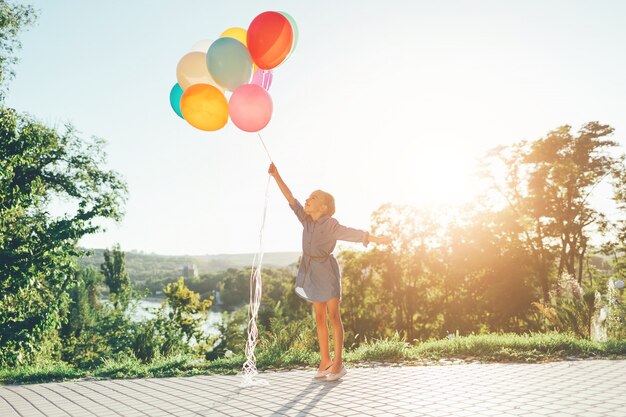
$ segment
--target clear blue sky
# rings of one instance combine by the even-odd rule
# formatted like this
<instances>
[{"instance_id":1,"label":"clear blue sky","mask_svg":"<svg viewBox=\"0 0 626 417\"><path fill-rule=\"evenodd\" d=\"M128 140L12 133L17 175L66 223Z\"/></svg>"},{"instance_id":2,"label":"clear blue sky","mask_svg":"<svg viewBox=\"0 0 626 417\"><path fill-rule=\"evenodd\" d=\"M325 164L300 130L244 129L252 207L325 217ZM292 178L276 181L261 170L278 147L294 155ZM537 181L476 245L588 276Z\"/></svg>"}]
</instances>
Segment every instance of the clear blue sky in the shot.
<instances>
[{"instance_id":1,"label":"clear blue sky","mask_svg":"<svg viewBox=\"0 0 626 417\"><path fill-rule=\"evenodd\" d=\"M176 64L198 39L216 39L227 27L246 27L257 14L267 10L288 11L299 25L300 39L293 57L276 69L270 93L274 102L273 119L262 134L284 178L301 202L317 187L335 194L338 220L347 225L368 229L371 212L384 203L448 204L470 199L475 188L471 175L475 159L492 146L540 137L561 124L579 125L594 119L616 127L615 139L624 144L626 97L626 3L619 1L255 1L39 1L27 1L41 11L36 26L21 36L23 47L6 103L55 127L70 122L85 135L106 138L109 167L120 172L129 184L130 194L123 223L108 225L109 232L83 239L85 247L105 247L119 241L123 249L170 254L192 254L254 252L257 248L267 175L268 158L255 135L240 131L231 123L214 133L197 131L175 115L169 106L168 93L175 81ZM272 183L265 236L265 251L300 250L300 227L277 189Z\"/></svg>"}]
</instances>

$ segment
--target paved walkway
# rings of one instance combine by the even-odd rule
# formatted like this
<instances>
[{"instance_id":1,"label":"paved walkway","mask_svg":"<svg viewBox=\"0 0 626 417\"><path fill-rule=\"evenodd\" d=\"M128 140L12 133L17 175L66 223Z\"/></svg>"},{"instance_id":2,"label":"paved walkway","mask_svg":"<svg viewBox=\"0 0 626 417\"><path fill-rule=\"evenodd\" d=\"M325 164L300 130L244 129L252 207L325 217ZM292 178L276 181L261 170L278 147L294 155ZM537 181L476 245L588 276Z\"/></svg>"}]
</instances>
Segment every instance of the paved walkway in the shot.
<instances>
[{"instance_id":1,"label":"paved walkway","mask_svg":"<svg viewBox=\"0 0 626 417\"><path fill-rule=\"evenodd\" d=\"M626 417L626 360L586 360L540 364L477 364L465 365L382 367L349 369L348 375L338 382L326 382L312 379L312 373L305 371L272 372L259 375L270 384L241 387L241 376L199 376L195 377L74 382L0 386L0 417L25 416L122 416L126 417L143 416L351 416L545 416Z\"/></svg>"}]
</instances>

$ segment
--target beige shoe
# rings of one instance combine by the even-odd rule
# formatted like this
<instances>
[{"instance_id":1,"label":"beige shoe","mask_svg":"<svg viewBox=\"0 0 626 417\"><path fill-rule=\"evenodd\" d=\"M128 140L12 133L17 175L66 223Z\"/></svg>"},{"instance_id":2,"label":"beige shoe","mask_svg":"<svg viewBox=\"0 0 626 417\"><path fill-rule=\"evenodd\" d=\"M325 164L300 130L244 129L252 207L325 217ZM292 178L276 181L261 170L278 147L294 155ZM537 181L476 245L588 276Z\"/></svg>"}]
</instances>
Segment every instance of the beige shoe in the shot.
<instances>
[{"instance_id":1,"label":"beige shoe","mask_svg":"<svg viewBox=\"0 0 626 417\"><path fill-rule=\"evenodd\" d=\"M332 363L324 370L318 370L315 375L314 378L324 378L327 374L328 376L331 366L332 368Z\"/></svg>"},{"instance_id":2,"label":"beige shoe","mask_svg":"<svg viewBox=\"0 0 626 417\"><path fill-rule=\"evenodd\" d=\"M334 374L330 373L326 375L325 380L328 381L336 381L338 380L347 374L347 369L344 367L342 367L340 371L338 373Z\"/></svg>"}]
</instances>

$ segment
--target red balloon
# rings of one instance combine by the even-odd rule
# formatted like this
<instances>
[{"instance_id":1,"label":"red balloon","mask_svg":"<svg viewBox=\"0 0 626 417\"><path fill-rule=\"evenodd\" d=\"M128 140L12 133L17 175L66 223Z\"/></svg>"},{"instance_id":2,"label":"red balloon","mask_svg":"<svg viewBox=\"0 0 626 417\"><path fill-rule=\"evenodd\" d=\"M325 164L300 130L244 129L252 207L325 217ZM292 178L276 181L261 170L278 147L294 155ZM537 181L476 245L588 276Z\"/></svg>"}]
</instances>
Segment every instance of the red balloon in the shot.
<instances>
[{"instance_id":1,"label":"red balloon","mask_svg":"<svg viewBox=\"0 0 626 417\"><path fill-rule=\"evenodd\" d=\"M258 67L262 69L272 69L281 64L290 53L293 43L293 30L289 21L286 17L279 13L268 11L260 14L252 21L248 29L247 36L247 45L253 60Z\"/></svg>"}]
</instances>

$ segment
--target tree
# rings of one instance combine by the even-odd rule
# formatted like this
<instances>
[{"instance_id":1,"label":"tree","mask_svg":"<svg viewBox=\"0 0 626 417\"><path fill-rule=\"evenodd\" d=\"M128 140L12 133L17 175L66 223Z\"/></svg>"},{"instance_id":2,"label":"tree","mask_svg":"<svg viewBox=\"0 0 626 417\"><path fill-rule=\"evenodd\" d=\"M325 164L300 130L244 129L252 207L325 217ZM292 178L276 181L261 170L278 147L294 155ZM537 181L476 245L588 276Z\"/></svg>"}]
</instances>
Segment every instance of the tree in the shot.
<instances>
[{"instance_id":1,"label":"tree","mask_svg":"<svg viewBox=\"0 0 626 417\"><path fill-rule=\"evenodd\" d=\"M201 326L212 304L213 298L206 299L201 301L199 294L188 289L185 284L184 279L181 277L176 283L168 284L163 291L166 297L166 302L170 309L168 314L171 321L176 324L184 336L188 343L193 339L198 343L203 337Z\"/></svg>"},{"instance_id":2,"label":"tree","mask_svg":"<svg viewBox=\"0 0 626 417\"><path fill-rule=\"evenodd\" d=\"M445 236L447 240L443 263L445 267L444 278L444 301L442 305L444 316L444 329L449 332L460 331L464 333L490 331L518 332L537 329L537 323L529 319L529 311L535 298L535 289L529 279L532 273L526 266L529 262L528 254L509 233L502 233L502 224L507 224L509 219L496 213L482 210L480 206L470 205L464 207L461 215L447 226Z\"/></svg>"},{"instance_id":3,"label":"tree","mask_svg":"<svg viewBox=\"0 0 626 417\"><path fill-rule=\"evenodd\" d=\"M103 280L101 276L93 267L76 271L76 285L69 291L70 301L67 312L68 318L61 328L60 333L63 337L80 336L83 329L94 326L97 319L95 312L100 308L98 284Z\"/></svg>"},{"instance_id":4,"label":"tree","mask_svg":"<svg viewBox=\"0 0 626 417\"><path fill-rule=\"evenodd\" d=\"M20 5L4 0L0 0L0 102L4 99L6 84L14 75L12 67L17 61L14 52L22 46L17 36L19 32L27 28L34 23L36 17L36 13L31 5Z\"/></svg>"},{"instance_id":5,"label":"tree","mask_svg":"<svg viewBox=\"0 0 626 417\"><path fill-rule=\"evenodd\" d=\"M439 304L442 296L442 266L440 261L441 237L441 225L433 212L425 209L418 209L411 206L385 204L372 214L373 233L394 236L393 244L384 249L374 249L372 253L372 263L380 280L381 295L378 314L388 317L392 324L391 329L401 332L410 341L416 337L427 338L437 329L440 312Z\"/></svg>"},{"instance_id":6,"label":"tree","mask_svg":"<svg viewBox=\"0 0 626 417\"><path fill-rule=\"evenodd\" d=\"M101 273L103 274L105 284L109 287L110 293L110 299L113 303L115 307L125 310L129 304L131 293L131 285L129 276L125 268L125 255L119 244L115 244L110 252L107 248L104 252L104 261L101 265Z\"/></svg>"},{"instance_id":7,"label":"tree","mask_svg":"<svg viewBox=\"0 0 626 417\"><path fill-rule=\"evenodd\" d=\"M359 345L362 341L375 339L386 333L386 316L379 315L381 299L381 277L377 276L376 269L372 264L374 260L371 252L345 250L338 254L342 271L342 317L345 329L345 340L348 346L354 344Z\"/></svg>"},{"instance_id":8,"label":"tree","mask_svg":"<svg viewBox=\"0 0 626 417\"><path fill-rule=\"evenodd\" d=\"M61 323L59 312L69 299L68 292L75 283L75 259L83 253L77 246L79 239L102 229L97 223L101 219L120 220L127 187L116 172L101 169L106 157L101 139L83 140L70 125L60 132L42 125L31 117L17 114L13 109L0 108L0 260L0 363L8 364L29 361L41 348L41 342L49 332L59 327ZM53 204L61 199L70 208L62 215L52 215Z\"/></svg>"},{"instance_id":9,"label":"tree","mask_svg":"<svg viewBox=\"0 0 626 417\"><path fill-rule=\"evenodd\" d=\"M622 215L619 218L613 219L612 228L616 233L611 240L605 243L603 250L605 254L611 256L612 266L616 276L623 280L626 276L626 220L623 215L626 214L626 166L622 158L621 164L617 164L613 172L613 198L617 205L618 212Z\"/></svg>"},{"instance_id":10,"label":"tree","mask_svg":"<svg viewBox=\"0 0 626 417\"><path fill-rule=\"evenodd\" d=\"M524 141L509 147L498 147L487 156L484 175L491 179L493 188L503 197L507 205L501 211L508 212L511 220L507 227L532 255L534 271L541 287L544 301L548 301L551 284L550 280L551 274L556 266L556 276L560 276L565 272L577 278L578 282L582 283L584 264L588 251L589 235L593 226L602 231L606 226L605 215L591 206L589 198L596 187L613 171L620 158L611 155L610 150L618 144L605 138L613 134L613 127L590 121L582 127L575 136L571 131L571 126L562 126L548 133L547 137L531 142ZM494 168L498 162L503 169Z\"/></svg>"}]
</instances>

